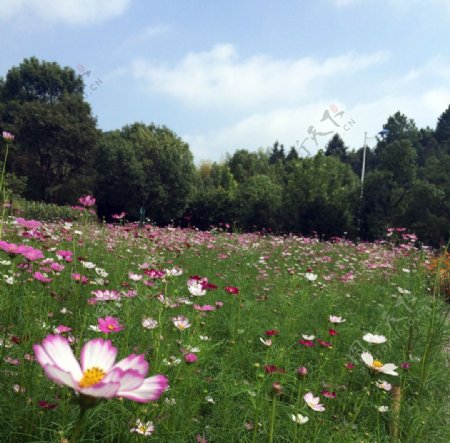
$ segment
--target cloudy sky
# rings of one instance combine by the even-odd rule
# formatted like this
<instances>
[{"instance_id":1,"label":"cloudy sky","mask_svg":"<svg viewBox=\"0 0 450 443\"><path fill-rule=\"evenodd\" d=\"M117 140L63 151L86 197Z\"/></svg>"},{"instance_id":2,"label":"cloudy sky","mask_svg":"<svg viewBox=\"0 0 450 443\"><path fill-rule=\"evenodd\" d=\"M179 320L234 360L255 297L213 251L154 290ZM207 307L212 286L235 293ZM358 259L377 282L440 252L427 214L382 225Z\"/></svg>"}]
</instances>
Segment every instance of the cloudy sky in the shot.
<instances>
[{"instance_id":1,"label":"cloudy sky","mask_svg":"<svg viewBox=\"0 0 450 443\"><path fill-rule=\"evenodd\" d=\"M84 77L89 102L102 130L112 130L136 121L166 125L189 143L196 161L224 159L225 153L241 148L252 150L270 146L277 140L287 147L296 146L312 153L324 146L334 132L339 132L350 147L362 147L365 131L370 137L377 133L390 115L399 110L415 120L418 127L435 126L437 118L450 105L450 0L60 0L0 0L0 76L5 76L8 70L30 56L72 67Z\"/></svg>"}]
</instances>

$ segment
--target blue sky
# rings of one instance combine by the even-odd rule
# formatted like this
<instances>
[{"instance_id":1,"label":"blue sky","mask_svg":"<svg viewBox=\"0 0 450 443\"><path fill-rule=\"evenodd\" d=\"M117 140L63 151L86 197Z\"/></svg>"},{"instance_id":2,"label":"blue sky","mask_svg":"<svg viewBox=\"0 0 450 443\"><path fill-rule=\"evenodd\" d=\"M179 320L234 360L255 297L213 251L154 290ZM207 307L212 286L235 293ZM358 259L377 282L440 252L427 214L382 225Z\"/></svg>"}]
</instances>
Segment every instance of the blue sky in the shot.
<instances>
[{"instance_id":1,"label":"blue sky","mask_svg":"<svg viewBox=\"0 0 450 443\"><path fill-rule=\"evenodd\" d=\"M415 120L418 127L435 126L438 116L450 105L450 0L163 0L0 0L0 76L6 75L8 69L30 56L72 67L80 73L90 71L90 76L84 75L88 100L102 130L115 129L136 121L166 125L189 143L195 161L224 159L225 153L242 148L253 150L270 146L277 140L287 146L302 146L311 153L324 146L335 130L340 133L349 146L356 148L362 145L365 131L371 136L377 133L390 115L399 110Z\"/></svg>"}]
</instances>

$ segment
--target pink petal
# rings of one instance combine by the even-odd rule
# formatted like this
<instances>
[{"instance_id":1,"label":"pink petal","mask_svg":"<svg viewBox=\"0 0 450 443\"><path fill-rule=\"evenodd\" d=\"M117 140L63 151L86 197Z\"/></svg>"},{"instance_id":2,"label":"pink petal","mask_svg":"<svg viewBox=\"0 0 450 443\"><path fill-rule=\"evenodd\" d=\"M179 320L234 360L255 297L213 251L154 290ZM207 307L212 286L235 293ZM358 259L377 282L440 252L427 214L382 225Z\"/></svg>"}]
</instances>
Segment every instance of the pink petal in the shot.
<instances>
[{"instance_id":1,"label":"pink petal","mask_svg":"<svg viewBox=\"0 0 450 443\"><path fill-rule=\"evenodd\" d=\"M86 388L80 389L80 392L88 396L94 397L111 398L116 396L120 387L120 383L116 382L111 382L107 383L101 382L93 386Z\"/></svg>"},{"instance_id":2,"label":"pink petal","mask_svg":"<svg viewBox=\"0 0 450 443\"><path fill-rule=\"evenodd\" d=\"M93 367L97 367L104 370L107 374L110 371L114 364L117 354L117 348L115 348L110 340L104 340L100 338L91 340L84 345L81 351L81 366L83 371Z\"/></svg>"},{"instance_id":3,"label":"pink petal","mask_svg":"<svg viewBox=\"0 0 450 443\"><path fill-rule=\"evenodd\" d=\"M71 374L74 380L78 380L82 378L82 374L80 366L73 353L68 340L64 337L60 335L49 335L42 341L42 346L38 345L34 347L38 361L42 365L51 364L58 367L62 370ZM42 355L45 351L46 356Z\"/></svg>"},{"instance_id":4,"label":"pink petal","mask_svg":"<svg viewBox=\"0 0 450 443\"><path fill-rule=\"evenodd\" d=\"M126 371L122 371L120 368L115 368L104 378L103 382L116 382L120 383L120 387L119 391L122 392L128 391L132 391L138 388L142 385L144 381L144 377L136 370L130 369Z\"/></svg>"},{"instance_id":5,"label":"pink petal","mask_svg":"<svg viewBox=\"0 0 450 443\"><path fill-rule=\"evenodd\" d=\"M146 402L157 400L162 394L168 385L168 380L165 376L161 375L155 375L157 376L150 377L144 380L144 382L139 388L129 392L119 391L118 396L142 403L148 403Z\"/></svg>"},{"instance_id":6,"label":"pink petal","mask_svg":"<svg viewBox=\"0 0 450 443\"><path fill-rule=\"evenodd\" d=\"M125 358L121 360L116 364L114 365L113 370L118 368L125 372L130 369L137 371L144 378L147 374L149 366L148 362L145 360L143 354L135 355L137 354L132 354Z\"/></svg>"},{"instance_id":7,"label":"pink petal","mask_svg":"<svg viewBox=\"0 0 450 443\"><path fill-rule=\"evenodd\" d=\"M75 390L77 385L72 376L71 373L67 372L56 366L51 365L47 365L43 368L48 378L58 384L62 384L71 387Z\"/></svg>"}]
</instances>

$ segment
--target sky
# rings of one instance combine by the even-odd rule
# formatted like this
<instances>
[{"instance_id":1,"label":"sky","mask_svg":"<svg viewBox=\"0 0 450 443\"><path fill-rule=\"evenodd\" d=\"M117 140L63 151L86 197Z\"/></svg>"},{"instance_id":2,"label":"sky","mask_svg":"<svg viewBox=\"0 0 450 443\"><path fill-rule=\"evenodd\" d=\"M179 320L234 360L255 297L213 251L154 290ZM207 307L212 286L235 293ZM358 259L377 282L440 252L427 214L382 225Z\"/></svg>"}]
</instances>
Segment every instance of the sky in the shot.
<instances>
[{"instance_id":1,"label":"sky","mask_svg":"<svg viewBox=\"0 0 450 443\"><path fill-rule=\"evenodd\" d=\"M339 133L349 147L357 149L363 145L366 132L368 146L374 145L376 136L389 116L399 111L414 119L418 127L435 127L438 118L450 104L450 0L76 0L0 0L0 76L6 76L9 69L32 56L71 67L83 76L87 100L101 130L114 130L135 122L153 123L167 126L188 143L197 164L201 161L223 161L226 154L239 149L255 150L272 146L276 140L288 149L295 145L303 157L322 149L335 132Z\"/></svg>"}]
</instances>

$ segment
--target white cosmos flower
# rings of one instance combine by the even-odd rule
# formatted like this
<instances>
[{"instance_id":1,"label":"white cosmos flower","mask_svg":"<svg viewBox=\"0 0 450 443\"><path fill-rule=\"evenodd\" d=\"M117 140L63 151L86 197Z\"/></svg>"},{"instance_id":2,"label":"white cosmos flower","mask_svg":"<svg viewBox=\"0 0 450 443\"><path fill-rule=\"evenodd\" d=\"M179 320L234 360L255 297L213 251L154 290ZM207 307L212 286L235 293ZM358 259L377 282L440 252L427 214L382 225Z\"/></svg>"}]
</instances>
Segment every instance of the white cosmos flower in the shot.
<instances>
[{"instance_id":1,"label":"white cosmos flower","mask_svg":"<svg viewBox=\"0 0 450 443\"><path fill-rule=\"evenodd\" d=\"M147 329L155 329L158 325L158 321L149 317L145 317L142 321L142 326Z\"/></svg>"},{"instance_id":2,"label":"white cosmos flower","mask_svg":"<svg viewBox=\"0 0 450 443\"><path fill-rule=\"evenodd\" d=\"M329 321L332 323L341 323L346 321L346 319L344 319L340 316L329 315Z\"/></svg>"},{"instance_id":3,"label":"white cosmos flower","mask_svg":"<svg viewBox=\"0 0 450 443\"><path fill-rule=\"evenodd\" d=\"M384 373L384 374L397 376L399 374L394 370L398 367L391 363L385 364L378 360L374 360L372 355L368 352L364 352L360 355L365 364L371 369L376 372Z\"/></svg>"},{"instance_id":4,"label":"white cosmos flower","mask_svg":"<svg viewBox=\"0 0 450 443\"><path fill-rule=\"evenodd\" d=\"M375 383L377 387L384 390L388 392L392 389L392 385L386 381L384 380L380 380Z\"/></svg>"},{"instance_id":5,"label":"white cosmos flower","mask_svg":"<svg viewBox=\"0 0 450 443\"><path fill-rule=\"evenodd\" d=\"M291 419L296 423L301 425L306 423L310 419L306 416L302 416L301 414L291 414Z\"/></svg>"},{"instance_id":6,"label":"white cosmos flower","mask_svg":"<svg viewBox=\"0 0 450 443\"><path fill-rule=\"evenodd\" d=\"M376 335L369 333L368 333L363 336L363 340L369 343L376 344L381 344L386 342L387 340L387 338L385 336L381 335Z\"/></svg>"},{"instance_id":7,"label":"white cosmos flower","mask_svg":"<svg viewBox=\"0 0 450 443\"><path fill-rule=\"evenodd\" d=\"M302 336L304 340L314 340L315 338L315 336L313 335L305 335L303 334Z\"/></svg>"},{"instance_id":8,"label":"white cosmos flower","mask_svg":"<svg viewBox=\"0 0 450 443\"><path fill-rule=\"evenodd\" d=\"M325 407L321 404L319 404L320 398L318 397L314 397L313 392L309 392L303 396L304 400L311 409L315 411L321 412L325 411Z\"/></svg>"},{"instance_id":9,"label":"white cosmos flower","mask_svg":"<svg viewBox=\"0 0 450 443\"><path fill-rule=\"evenodd\" d=\"M266 346L271 346L272 344L272 340L270 339L265 339L260 337L260 341Z\"/></svg>"},{"instance_id":10,"label":"white cosmos flower","mask_svg":"<svg viewBox=\"0 0 450 443\"><path fill-rule=\"evenodd\" d=\"M134 272L129 272L128 276L130 280L134 281L138 281L142 280L143 276L138 274L132 273Z\"/></svg>"},{"instance_id":11,"label":"white cosmos flower","mask_svg":"<svg viewBox=\"0 0 450 443\"><path fill-rule=\"evenodd\" d=\"M82 266L88 269L92 269L96 267L96 265L94 263L86 261L81 261Z\"/></svg>"},{"instance_id":12,"label":"white cosmos flower","mask_svg":"<svg viewBox=\"0 0 450 443\"><path fill-rule=\"evenodd\" d=\"M317 275L311 272L307 272L306 274L305 272L305 276L307 280L312 282L316 280L318 277Z\"/></svg>"},{"instance_id":13,"label":"white cosmos flower","mask_svg":"<svg viewBox=\"0 0 450 443\"><path fill-rule=\"evenodd\" d=\"M135 427L129 430L132 432L140 434L146 436L152 435L154 431L154 427L153 422L149 421L148 422L144 422L139 419L136 420Z\"/></svg>"},{"instance_id":14,"label":"white cosmos flower","mask_svg":"<svg viewBox=\"0 0 450 443\"><path fill-rule=\"evenodd\" d=\"M405 295L407 295L411 293L409 290L404 289L400 287L397 287L398 290L400 294Z\"/></svg>"},{"instance_id":15,"label":"white cosmos flower","mask_svg":"<svg viewBox=\"0 0 450 443\"><path fill-rule=\"evenodd\" d=\"M387 407L389 406L379 406L378 409L379 412L383 413L387 412L389 408Z\"/></svg>"}]
</instances>

